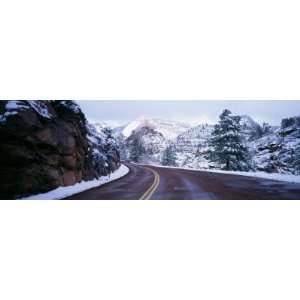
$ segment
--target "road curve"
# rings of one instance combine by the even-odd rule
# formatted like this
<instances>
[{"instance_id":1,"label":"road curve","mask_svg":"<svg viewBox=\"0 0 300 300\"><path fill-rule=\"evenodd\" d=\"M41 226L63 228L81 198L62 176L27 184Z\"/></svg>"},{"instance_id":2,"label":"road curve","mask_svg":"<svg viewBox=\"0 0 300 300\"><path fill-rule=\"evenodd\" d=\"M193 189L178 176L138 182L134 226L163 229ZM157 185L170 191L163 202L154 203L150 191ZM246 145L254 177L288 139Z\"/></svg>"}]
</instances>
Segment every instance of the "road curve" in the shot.
<instances>
[{"instance_id":1,"label":"road curve","mask_svg":"<svg viewBox=\"0 0 300 300\"><path fill-rule=\"evenodd\" d=\"M102 186L91 189L72 196L65 199L78 199L101 200L101 199L114 200L120 199L125 200L158 200L162 199L169 200L185 200L218 199L225 200L229 199L238 200L249 200L256 199L260 200L283 199L300 199L300 184L277 181L267 179L227 174L199 171L169 168L130 164L125 164L130 168L130 172L125 177Z\"/></svg>"},{"instance_id":2,"label":"road curve","mask_svg":"<svg viewBox=\"0 0 300 300\"><path fill-rule=\"evenodd\" d=\"M149 169L132 164L125 164L131 171L126 175L119 179L103 185L102 186L93 188L79 193L66 198L67 199L71 199L78 200L82 199L95 200L105 200L103 199L112 200L137 200L141 198L145 193L152 185L154 181L155 177L152 171Z\"/></svg>"}]
</instances>

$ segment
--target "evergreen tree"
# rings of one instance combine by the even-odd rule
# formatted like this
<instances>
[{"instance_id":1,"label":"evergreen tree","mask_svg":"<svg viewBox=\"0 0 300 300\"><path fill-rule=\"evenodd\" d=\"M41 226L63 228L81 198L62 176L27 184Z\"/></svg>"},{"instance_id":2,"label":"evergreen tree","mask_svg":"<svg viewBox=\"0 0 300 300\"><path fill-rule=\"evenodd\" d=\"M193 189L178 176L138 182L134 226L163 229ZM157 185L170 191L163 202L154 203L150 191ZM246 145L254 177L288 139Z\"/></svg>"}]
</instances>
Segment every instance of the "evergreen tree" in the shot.
<instances>
[{"instance_id":1,"label":"evergreen tree","mask_svg":"<svg viewBox=\"0 0 300 300\"><path fill-rule=\"evenodd\" d=\"M139 162L141 156L144 152L143 147L139 138L136 134L133 134L132 139L130 144L129 155L129 159L134 162Z\"/></svg>"},{"instance_id":2,"label":"evergreen tree","mask_svg":"<svg viewBox=\"0 0 300 300\"><path fill-rule=\"evenodd\" d=\"M171 145L167 147L163 153L162 160L162 165L167 166L176 166L176 159L177 159L175 150L173 145Z\"/></svg>"},{"instance_id":3,"label":"evergreen tree","mask_svg":"<svg viewBox=\"0 0 300 300\"><path fill-rule=\"evenodd\" d=\"M221 115L219 123L215 125L214 130L212 134L211 145L213 149L210 154L210 160L220 165L222 169L228 170L243 171L249 171L250 167L249 153L247 149L242 142L240 122L240 116L233 116L229 110L225 109Z\"/></svg>"},{"instance_id":4,"label":"evergreen tree","mask_svg":"<svg viewBox=\"0 0 300 300\"><path fill-rule=\"evenodd\" d=\"M102 129L102 130L104 137L103 145L104 151L105 152L107 156L111 158L108 163L114 161L114 158L117 154L118 159L120 158L119 149L119 148L113 135L112 129L108 127L106 127Z\"/></svg>"},{"instance_id":5,"label":"evergreen tree","mask_svg":"<svg viewBox=\"0 0 300 300\"><path fill-rule=\"evenodd\" d=\"M115 140L113 137L112 133L112 129L108 127L106 127L102 129L102 131L104 135L105 139L104 140L104 149L106 153L110 153L110 152L115 150L115 148L117 148Z\"/></svg>"}]
</instances>

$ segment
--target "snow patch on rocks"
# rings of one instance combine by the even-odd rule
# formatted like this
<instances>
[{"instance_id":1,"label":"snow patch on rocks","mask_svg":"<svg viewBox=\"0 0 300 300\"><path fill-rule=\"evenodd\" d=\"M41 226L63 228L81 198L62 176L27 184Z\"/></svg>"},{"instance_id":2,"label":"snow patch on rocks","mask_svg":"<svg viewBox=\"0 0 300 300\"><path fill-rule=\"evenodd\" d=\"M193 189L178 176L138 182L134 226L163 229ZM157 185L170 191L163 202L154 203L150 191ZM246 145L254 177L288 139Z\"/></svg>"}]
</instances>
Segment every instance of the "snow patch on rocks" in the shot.
<instances>
[{"instance_id":1,"label":"snow patch on rocks","mask_svg":"<svg viewBox=\"0 0 300 300\"><path fill-rule=\"evenodd\" d=\"M17 101L12 100L14 101L8 101L6 105L5 106L5 112L2 114L0 114L0 123L5 123L7 120L7 118L12 116L17 115L20 110L29 109L30 107L24 104L23 101Z\"/></svg>"},{"instance_id":2,"label":"snow patch on rocks","mask_svg":"<svg viewBox=\"0 0 300 300\"><path fill-rule=\"evenodd\" d=\"M27 101L28 104L41 116L45 118L51 119L53 117L51 113L48 110L48 108L45 102L41 101Z\"/></svg>"},{"instance_id":3,"label":"snow patch on rocks","mask_svg":"<svg viewBox=\"0 0 300 300\"><path fill-rule=\"evenodd\" d=\"M5 106L5 112L2 114L0 114L0 123L4 123L6 122L8 117L16 115L21 111L29 109L33 109L36 112L41 116L45 118L49 119L53 118L52 114L49 111L49 109L47 105L47 101L40 101L36 100L36 101L32 100L28 101L22 100L9 100L11 101L7 101L7 103Z\"/></svg>"}]
</instances>

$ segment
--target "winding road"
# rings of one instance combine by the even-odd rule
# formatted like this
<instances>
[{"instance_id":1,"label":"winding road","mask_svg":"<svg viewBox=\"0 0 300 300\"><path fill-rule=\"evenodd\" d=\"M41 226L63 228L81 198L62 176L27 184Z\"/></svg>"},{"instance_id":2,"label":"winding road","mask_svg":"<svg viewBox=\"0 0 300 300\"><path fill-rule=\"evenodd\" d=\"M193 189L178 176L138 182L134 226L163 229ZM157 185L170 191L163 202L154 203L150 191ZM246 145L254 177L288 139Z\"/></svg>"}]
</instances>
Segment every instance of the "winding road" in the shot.
<instances>
[{"instance_id":1,"label":"winding road","mask_svg":"<svg viewBox=\"0 0 300 300\"><path fill-rule=\"evenodd\" d=\"M267 179L227 174L199 171L140 165L126 163L130 170L127 175L117 180L95 188L74 195L65 199L114 200L187 200L216 199L225 200L229 199L236 200L247 200L296 199L300 199L300 184L271 180Z\"/></svg>"}]
</instances>

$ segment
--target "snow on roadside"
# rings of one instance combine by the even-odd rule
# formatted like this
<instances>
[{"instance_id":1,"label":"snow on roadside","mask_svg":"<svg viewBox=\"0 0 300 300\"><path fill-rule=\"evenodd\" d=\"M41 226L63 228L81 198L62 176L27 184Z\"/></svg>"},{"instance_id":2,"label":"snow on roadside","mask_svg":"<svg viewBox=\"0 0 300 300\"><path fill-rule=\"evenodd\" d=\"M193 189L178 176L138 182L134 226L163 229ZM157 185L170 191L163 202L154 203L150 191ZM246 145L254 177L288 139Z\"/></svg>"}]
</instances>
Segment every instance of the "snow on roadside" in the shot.
<instances>
[{"instance_id":1,"label":"snow on roadside","mask_svg":"<svg viewBox=\"0 0 300 300\"><path fill-rule=\"evenodd\" d=\"M245 176L261 178L273 180L291 182L296 183L300 183L300 176L296 175L284 174L273 173L259 172L249 172L229 171L222 171L217 170L213 171L211 170L207 170L205 171L211 172L228 174Z\"/></svg>"},{"instance_id":2,"label":"snow on roadside","mask_svg":"<svg viewBox=\"0 0 300 300\"><path fill-rule=\"evenodd\" d=\"M125 165L121 165L116 171L107 176L103 176L98 179L96 179L89 181L83 181L72 186L63 187L59 187L53 190L48 192L30 196L23 198L18 199L21 200L54 200L61 199L95 187L100 186L104 184L118 179L128 174L130 169Z\"/></svg>"},{"instance_id":3,"label":"snow on roadside","mask_svg":"<svg viewBox=\"0 0 300 300\"><path fill-rule=\"evenodd\" d=\"M279 181L283 181L296 183L300 183L300 176L298 175L282 174L275 173L257 172L250 172L230 171L217 170L197 169L185 167L179 167L163 166L159 165L151 164L153 166L163 168L169 168L180 169L196 171L219 173L235 175L239 175L244 176L261 178Z\"/></svg>"}]
</instances>

